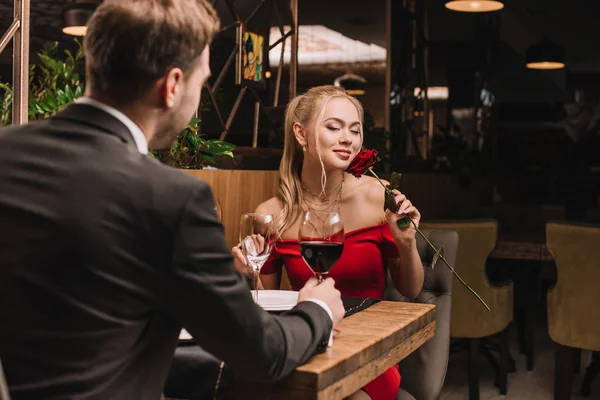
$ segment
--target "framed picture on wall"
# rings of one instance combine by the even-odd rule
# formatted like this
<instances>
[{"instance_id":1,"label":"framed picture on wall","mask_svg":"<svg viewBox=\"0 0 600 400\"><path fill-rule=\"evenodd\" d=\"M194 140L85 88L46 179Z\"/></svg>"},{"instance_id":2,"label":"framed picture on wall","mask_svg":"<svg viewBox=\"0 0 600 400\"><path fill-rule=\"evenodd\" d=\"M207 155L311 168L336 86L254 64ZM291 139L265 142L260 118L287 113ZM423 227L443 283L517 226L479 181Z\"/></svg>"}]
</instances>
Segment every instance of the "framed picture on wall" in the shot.
<instances>
[{"instance_id":1,"label":"framed picture on wall","mask_svg":"<svg viewBox=\"0 0 600 400\"><path fill-rule=\"evenodd\" d=\"M250 86L260 88L264 88L265 84L266 57L268 56L267 42L268 38L265 32L257 29L250 29L242 23L237 26L237 45L238 47L236 69L236 84Z\"/></svg>"}]
</instances>

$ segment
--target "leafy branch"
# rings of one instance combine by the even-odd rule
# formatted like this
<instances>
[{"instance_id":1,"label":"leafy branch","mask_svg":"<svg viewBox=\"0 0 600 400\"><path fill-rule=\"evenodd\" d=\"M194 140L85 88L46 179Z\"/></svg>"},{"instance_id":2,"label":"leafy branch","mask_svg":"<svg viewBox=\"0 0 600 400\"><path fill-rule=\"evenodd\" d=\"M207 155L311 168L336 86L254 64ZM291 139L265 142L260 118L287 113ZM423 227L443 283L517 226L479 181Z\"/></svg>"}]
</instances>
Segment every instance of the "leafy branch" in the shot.
<instances>
[{"instance_id":1,"label":"leafy branch","mask_svg":"<svg viewBox=\"0 0 600 400\"><path fill-rule=\"evenodd\" d=\"M200 133L200 119L193 118L186 129L181 132L166 156L162 158L162 161L174 167L184 169L203 168L209 165L215 165L217 157L222 156L233 157L233 151L236 147L234 144L216 139L203 139ZM157 158L161 158L156 154Z\"/></svg>"},{"instance_id":2,"label":"leafy branch","mask_svg":"<svg viewBox=\"0 0 600 400\"><path fill-rule=\"evenodd\" d=\"M79 68L84 58L82 43L77 39L73 39L78 44L78 49L74 56L68 49L64 51L65 57L58 59L55 55L58 48L58 42L46 42L38 55L40 62L39 67L32 64L29 67L29 88L28 117L29 121L44 119L62 110L83 94L84 86L80 79ZM12 85L5 83L0 83L0 125L8 125L12 124L12 102L14 95Z\"/></svg>"}]
</instances>

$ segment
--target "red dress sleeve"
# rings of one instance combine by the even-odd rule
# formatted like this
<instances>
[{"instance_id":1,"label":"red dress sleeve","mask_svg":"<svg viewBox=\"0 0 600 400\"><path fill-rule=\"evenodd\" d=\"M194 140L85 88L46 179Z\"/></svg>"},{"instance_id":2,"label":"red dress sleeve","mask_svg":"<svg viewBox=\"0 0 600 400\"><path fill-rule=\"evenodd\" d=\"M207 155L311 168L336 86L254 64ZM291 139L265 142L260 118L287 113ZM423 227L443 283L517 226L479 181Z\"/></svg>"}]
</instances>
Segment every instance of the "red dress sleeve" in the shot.
<instances>
[{"instance_id":1,"label":"red dress sleeve","mask_svg":"<svg viewBox=\"0 0 600 400\"><path fill-rule=\"evenodd\" d=\"M277 250L275 245L269 257L264 264L260 270L260 275L267 275L279 272L281 271L283 264L283 260L281 254Z\"/></svg>"},{"instance_id":2,"label":"red dress sleeve","mask_svg":"<svg viewBox=\"0 0 600 400\"><path fill-rule=\"evenodd\" d=\"M400 257L399 256L398 250L388 223L381 224L381 239L382 253L385 260L396 258Z\"/></svg>"}]
</instances>

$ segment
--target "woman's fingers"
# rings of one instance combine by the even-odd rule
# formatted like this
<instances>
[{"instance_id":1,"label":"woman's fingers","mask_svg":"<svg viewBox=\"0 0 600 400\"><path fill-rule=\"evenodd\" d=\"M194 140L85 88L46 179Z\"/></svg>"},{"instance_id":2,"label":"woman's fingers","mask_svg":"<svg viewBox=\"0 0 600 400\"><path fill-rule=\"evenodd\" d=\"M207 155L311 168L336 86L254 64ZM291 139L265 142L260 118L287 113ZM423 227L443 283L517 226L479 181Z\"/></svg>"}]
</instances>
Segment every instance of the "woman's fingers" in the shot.
<instances>
[{"instance_id":1,"label":"woman's fingers","mask_svg":"<svg viewBox=\"0 0 600 400\"><path fill-rule=\"evenodd\" d=\"M265 239L262 235L258 234L252 235L253 240L258 254L262 254L265 250Z\"/></svg>"},{"instance_id":2,"label":"woman's fingers","mask_svg":"<svg viewBox=\"0 0 600 400\"><path fill-rule=\"evenodd\" d=\"M247 274L248 266L247 260L244 254L240 248L239 246L234 246L231 250L233 257L234 264L234 268L239 272L243 274Z\"/></svg>"}]
</instances>

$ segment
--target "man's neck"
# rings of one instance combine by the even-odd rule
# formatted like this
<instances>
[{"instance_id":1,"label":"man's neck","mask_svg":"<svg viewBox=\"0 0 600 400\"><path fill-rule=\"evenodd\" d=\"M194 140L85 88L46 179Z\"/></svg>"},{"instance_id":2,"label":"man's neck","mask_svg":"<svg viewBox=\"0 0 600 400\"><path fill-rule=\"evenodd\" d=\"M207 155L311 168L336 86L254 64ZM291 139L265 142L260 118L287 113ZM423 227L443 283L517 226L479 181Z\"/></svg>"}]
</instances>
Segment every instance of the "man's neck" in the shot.
<instances>
[{"instance_id":1,"label":"man's neck","mask_svg":"<svg viewBox=\"0 0 600 400\"><path fill-rule=\"evenodd\" d=\"M156 125L147 109L143 110L140 106L135 103L128 105L119 104L108 97L90 92L86 92L85 96L102 103L117 110L126 116L141 129L148 143L150 142L155 133Z\"/></svg>"}]
</instances>

